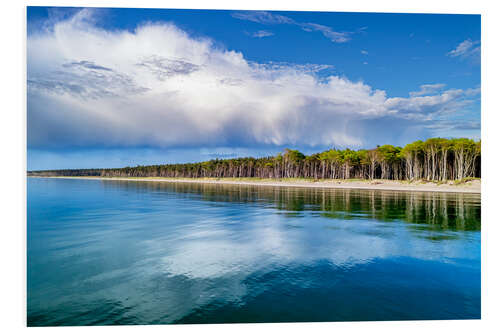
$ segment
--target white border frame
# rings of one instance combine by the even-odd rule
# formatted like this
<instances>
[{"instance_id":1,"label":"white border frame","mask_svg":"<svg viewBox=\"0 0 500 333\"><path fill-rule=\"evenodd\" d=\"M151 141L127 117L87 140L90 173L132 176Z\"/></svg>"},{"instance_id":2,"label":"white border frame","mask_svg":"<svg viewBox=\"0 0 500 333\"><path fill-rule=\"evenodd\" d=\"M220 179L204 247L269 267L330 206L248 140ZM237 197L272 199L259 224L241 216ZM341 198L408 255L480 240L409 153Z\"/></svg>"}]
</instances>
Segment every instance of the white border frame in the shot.
<instances>
[{"instance_id":1,"label":"white border frame","mask_svg":"<svg viewBox=\"0 0 500 333\"><path fill-rule=\"evenodd\" d=\"M3 177L1 191L2 231L1 250L3 267L1 277L2 295L0 312L2 320L0 325L8 329L26 329L26 102L26 6L123 7L148 8L288 10L410 13L431 13L482 14L482 105L481 134L483 146L482 179L482 319L458 321L349 322L331 323L198 325L87 327L69 328L57 328L60 332L68 330L117 331L140 330L152 331L165 329L181 332L201 330L211 332L252 332L256 330L285 330L299 333L305 330L326 331L337 330L387 332L441 331L450 330L457 332L477 330L492 331L495 326L500 326L498 304L500 279L499 274L499 222L494 207L498 205L495 191L500 188L495 172L500 162L497 145L500 141L498 102L493 99L498 96L499 58L497 33L500 29L500 19L497 5L492 1L421 0L412 3L394 0L351 0L343 2L312 0L305 2L294 0L279 0L269 1L255 0L238 3L226 0L197 1L193 0L142 0L117 0L25 1L4 3L1 12L2 32L2 63L4 71L1 80L2 111L1 118L2 166L0 170ZM45 331L55 328L32 328Z\"/></svg>"}]
</instances>

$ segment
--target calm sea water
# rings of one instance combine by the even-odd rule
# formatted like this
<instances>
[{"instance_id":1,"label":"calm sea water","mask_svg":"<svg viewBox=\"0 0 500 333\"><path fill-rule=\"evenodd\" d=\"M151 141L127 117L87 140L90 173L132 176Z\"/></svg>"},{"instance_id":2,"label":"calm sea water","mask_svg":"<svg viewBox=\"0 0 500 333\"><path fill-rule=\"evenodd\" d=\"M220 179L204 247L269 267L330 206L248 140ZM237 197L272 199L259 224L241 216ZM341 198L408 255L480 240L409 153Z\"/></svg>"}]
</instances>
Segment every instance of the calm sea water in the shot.
<instances>
[{"instance_id":1,"label":"calm sea water","mask_svg":"<svg viewBox=\"0 0 500 333\"><path fill-rule=\"evenodd\" d=\"M28 178L27 269L27 314L29 326L197 323L335 321L446 319L480 318L480 196L468 194L422 193L315 189L88 180Z\"/></svg>"}]
</instances>

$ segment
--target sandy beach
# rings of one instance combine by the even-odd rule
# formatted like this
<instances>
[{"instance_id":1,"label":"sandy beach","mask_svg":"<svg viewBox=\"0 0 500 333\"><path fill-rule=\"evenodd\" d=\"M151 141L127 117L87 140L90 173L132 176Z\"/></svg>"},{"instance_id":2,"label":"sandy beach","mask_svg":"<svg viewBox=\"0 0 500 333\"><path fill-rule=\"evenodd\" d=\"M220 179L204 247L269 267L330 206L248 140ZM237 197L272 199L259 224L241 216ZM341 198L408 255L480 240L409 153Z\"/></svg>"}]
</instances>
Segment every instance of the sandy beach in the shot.
<instances>
[{"instance_id":1,"label":"sandy beach","mask_svg":"<svg viewBox=\"0 0 500 333\"><path fill-rule=\"evenodd\" d=\"M150 177L73 177L59 176L61 177L40 177L43 178L87 179L92 180L134 181L146 181L161 182L184 183L218 184L237 185L274 186L299 187L322 188L356 189L373 190L404 191L438 192L473 193L481 193L481 184L480 180L471 180L460 184L456 184L452 181L439 184L431 182L419 181L412 182L389 180L323 180L301 179L282 179L234 178L199 178L195 179L189 178L172 178ZM29 176L32 177L39 177L41 176Z\"/></svg>"}]
</instances>

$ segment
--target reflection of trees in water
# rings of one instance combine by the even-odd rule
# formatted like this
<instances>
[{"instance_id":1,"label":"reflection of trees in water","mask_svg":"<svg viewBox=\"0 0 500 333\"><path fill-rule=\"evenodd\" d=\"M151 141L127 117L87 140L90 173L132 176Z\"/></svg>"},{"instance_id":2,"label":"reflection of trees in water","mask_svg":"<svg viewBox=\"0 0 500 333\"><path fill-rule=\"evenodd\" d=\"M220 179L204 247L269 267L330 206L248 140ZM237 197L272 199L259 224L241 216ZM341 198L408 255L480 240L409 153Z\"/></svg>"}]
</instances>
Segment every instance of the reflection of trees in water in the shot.
<instances>
[{"instance_id":1,"label":"reflection of trees in water","mask_svg":"<svg viewBox=\"0 0 500 333\"><path fill-rule=\"evenodd\" d=\"M252 203L288 212L288 213L305 211L318 212L323 216L344 219L367 218L385 221L403 220L412 223L422 223L434 225L439 228L465 230L480 230L481 219L480 195L459 193L388 191L284 187L236 185L218 184L184 183L117 181L103 181L105 188L127 188L135 191L165 193L172 191L187 197L196 197L207 201L218 202Z\"/></svg>"}]
</instances>

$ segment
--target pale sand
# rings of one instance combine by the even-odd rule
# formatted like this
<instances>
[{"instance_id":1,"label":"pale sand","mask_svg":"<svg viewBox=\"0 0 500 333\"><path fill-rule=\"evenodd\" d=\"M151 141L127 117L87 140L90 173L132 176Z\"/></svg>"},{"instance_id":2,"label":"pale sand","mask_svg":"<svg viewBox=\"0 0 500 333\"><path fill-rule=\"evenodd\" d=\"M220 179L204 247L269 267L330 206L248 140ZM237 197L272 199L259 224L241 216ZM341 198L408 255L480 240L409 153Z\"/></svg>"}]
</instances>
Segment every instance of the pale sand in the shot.
<instances>
[{"instance_id":1,"label":"pale sand","mask_svg":"<svg viewBox=\"0 0 500 333\"><path fill-rule=\"evenodd\" d=\"M472 180L462 184L455 184L451 181L444 184L428 183L420 181L410 183L405 181L383 180L323 180L287 179L278 180L274 179L270 180L266 179L252 179L246 178L242 179L232 178L227 179L201 178L194 179L186 178L135 177L133 178L122 177L40 177L42 178L57 178L80 179L103 180L134 181L149 181L162 182L185 183L219 184L236 185L277 186L319 188L359 189L368 190L408 191L435 192L476 193L481 193L481 184L479 180ZM32 177L39 177L41 176L29 176Z\"/></svg>"}]
</instances>

